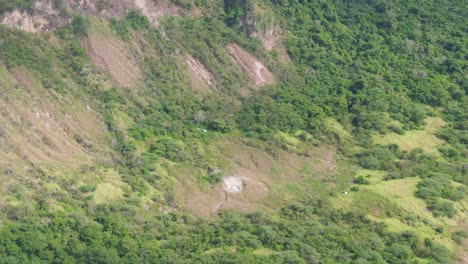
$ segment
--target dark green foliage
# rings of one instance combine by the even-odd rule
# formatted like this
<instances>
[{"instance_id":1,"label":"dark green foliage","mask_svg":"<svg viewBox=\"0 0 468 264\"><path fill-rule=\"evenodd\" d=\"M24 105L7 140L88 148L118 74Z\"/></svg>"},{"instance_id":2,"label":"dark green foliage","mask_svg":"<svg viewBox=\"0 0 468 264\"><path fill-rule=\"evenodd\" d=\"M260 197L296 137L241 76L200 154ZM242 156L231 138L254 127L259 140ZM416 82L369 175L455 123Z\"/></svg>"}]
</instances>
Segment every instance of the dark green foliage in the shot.
<instances>
[{"instance_id":1,"label":"dark green foliage","mask_svg":"<svg viewBox=\"0 0 468 264\"><path fill-rule=\"evenodd\" d=\"M110 25L113 30L122 38L125 39L129 39L130 35L129 26L127 21L125 20L119 20L112 18L110 21Z\"/></svg>"},{"instance_id":2,"label":"dark green foliage","mask_svg":"<svg viewBox=\"0 0 468 264\"><path fill-rule=\"evenodd\" d=\"M173 3L185 9L192 9L193 7L192 1L188 0L169 0Z\"/></svg>"},{"instance_id":3,"label":"dark green foliage","mask_svg":"<svg viewBox=\"0 0 468 264\"><path fill-rule=\"evenodd\" d=\"M12 68L20 66L24 66L36 70L45 71L50 70L51 64L50 58L46 55L42 49L46 47L46 43L40 41L32 35L19 31L10 31L5 28L0 26L0 36L1 46L0 53L0 59L8 68Z\"/></svg>"},{"instance_id":4,"label":"dark green foliage","mask_svg":"<svg viewBox=\"0 0 468 264\"><path fill-rule=\"evenodd\" d=\"M463 92L456 88L463 78L459 67L440 67L445 63L459 60L467 49L459 44L466 42L466 35L459 25L464 23L463 12L452 11L449 18L440 12L447 5L430 1L424 4L414 1L407 2L397 1L393 3L352 1L340 1L329 3L317 1L285 3L281 1L273 1L275 10L288 20L284 24L290 32L288 42L288 50L290 55L297 64L303 67L305 73L313 71L308 77L306 85L318 95L314 97L301 93L312 103L337 116L349 111L351 120L360 133L371 130L381 131L385 124L384 112L389 112L393 118L402 122L407 129L421 125L424 118L424 111L411 101L437 106L447 106L452 99L463 100ZM437 14L435 20L427 18L428 13ZM418 32L418 27L429 31L423 35ZM445 62L441 61L435 64L436 58L446 58ZM457 1L453 1L454 5L464 5ZM411 12L412 7L419 12Z\"/></svg>"},{"instance_id":5,"label":"dark green foliage","mask_svg":"<svg viewBox=\"0 0 468 264\"><path fill-rule=\"evenodd\" d=\"M357 177L354 181L354 183L359 184L369 184L368 180L365 179L364 176L360 175L362 176Z\"/></svg>"},{"instance_id":6,"label":"dark green foliage","mask_svg":"<svg viewBox=\"0 0 468 264\"><path fill-rule=\"evenodd\" d=\"M246 18L247 14L252 11L252 1L248 0L224 0L225 22L231 27L239 27L240 25L240 20L244 18Z\"/></svg>"},{"instance_id":7,"label":"dark green foliage","mask_svg":"<svg viewBox=\"0 0 468 264\"><path fill-rule=\"evenodd\" d=\"M90 184L86 185L85 185L81 187L80 186L80 191L85 193L88 192L92 192L96 190L96 185Z\"/></svg>"},{"instance_id":8,"label":"dark green foliage","mask_svg":"<svg viewBox=\"0 0 468 264\"><path fill-rule=\"evenodd\" d=\"M418 185L418 189L416 195L421 198L426 200L428 204L428 208L432 211L435 216L445 216L452 217L455 215L456 211L452 202L450 201L458 201L462 199L466 196L468 192L467 188L463 185L456 187L451 183L450 178L442 174L432 173L427 177L422 180Z\"/></svg>"},{"instance_id":9,"label":"dark green foliage","mask_svg":"<svg viewBox=\"0 0 468 264\"><path fill-rule=\"evenodd\" d=\"M149 151L150 152L166 158L175 161L185 161L189 158L189 154L185 151L183 146L179 143L178 142L174 142L171 138L161 138L151 145Z\"/></svg>"},{"instance_id":10,"label":"dark green foliage","mask_svg":"<svg viewBox=\"0 0 468 264\"><path fill-rule=\"evenodd\" d=\"M361 166L368 169L387 170L391 171L396 169L397 164L396 160L401 153L399 150L397 145L390 145L386 147L376 147L368 150L362 153L358 154L358 161Z\"/></svg>"},{"instance_id":11,"label":"dark green foliage","mask_svg":"<svg viewBox=\"0 0 468 264\"><path fill-rule=\"evenodd\" d=\"M237 263L241 261L260 263L354 263L358 258L361 262L380 263L400 263L409 262L416 256L430 260L448 262L452 257L445 247L432 243L422 246L418 242L418 237L413 233L406 232L399 235L387 233L378 227L370 225L363 216L355 214L343 214L329 209L328 205L320 203L297 203L281 209L281 215L273 220L268 215L260 213L242 214L231 211L221 211L215 222L206 220L196 220L182 213L158 214L149 221L141 219L136 223L127 220L132 209L124 205L100 205L86 217L77 212L49 214L41 212L42 216L24 219L22 223L6 223L0 231L0 254L15 262L49 262L53 261L79 263L161 263L177 261L185 263L199 262L208 263ZM256 249L269 250L271 254L251 254Z\"/></svg>"},{"instance_id":12,"label":"dark green foliage","mask_svg":"<svg viewBox=\"0 0 468 264\"><path fill-rule=\"evenodd\" d=\"M0 0L0 18L6 12L17 8L21 10L32 11L34 6L34 0Z\"/></svg>"},{"instance_id":13,"label":"dark green foliage","mask_svg":"<svg viewBox=\"0 0 468 264\"><path fill-rule=\"evenodd\" d=\"M142 15L141 12L140 12L136 10L131 10L126 16L126 20L130 28L138 30L139 29L148 29L150 25L150 23L147 17Z\"/></svg>"},{"instance_id":14,"label":"dark green foliage","mask_svg":"<svg viewBox=\"0 0 468 264\"><path fill-rule=\"evenodd\" d=\"M458 201L462 199L466 196L468 189L463 185L456 187L452 184L449 177L439 174L431 174L426 178L421 181L418 185L418 190L416 195L424 199L427 199L433 197L439 197L450 200L454 201Z\"/></svg>"},{"instance_id":15,"label":"dark green foliage","mask_svg":"<svg viewBox=\"0 0 468 264\"><path fill-rule=\"evenodd\" d=\"M87 36L88 32L89 23L88 19L84 16L80 15L76 15L73 19L71 24L73 32L77 37L83 37Z\"/></svg>"},{"instance_id":16,"label":"dark green foliage","mask_svg":"<svg viewBox=\"0 0 468 264\"><path fill-rule=\"evenodd\" d=\"M464 230L460 230L462 231L457 231L452 234L452 238L457 244L462 245L465 239L468 238L468 232Z\"/></svg>"},{"instance_id":17,"label":"dark green foliage","mask_svg":"<svg viewBox=\"0 0 468 264\"><path fill-rule=\"evenodd\" d=\"M202 178L207 181L209 183L213 185L214 184L220 183L225 175L223 172L218 172L216 173L212 173L205 177Z\"/></svg>"},{"instance_id":18,"label":"dark green foliage","mask_svg":"<svg viewBox=\"0 0 468 264\"><path fill-rule=\"evenodd\" d=\"M439 198L432 198L427 200L428 207L436 217L441 216L446 216L450 218L451 218L455 215L456 211L454 207L453 203L450 202Z\"/></svg>"}]
</instances>

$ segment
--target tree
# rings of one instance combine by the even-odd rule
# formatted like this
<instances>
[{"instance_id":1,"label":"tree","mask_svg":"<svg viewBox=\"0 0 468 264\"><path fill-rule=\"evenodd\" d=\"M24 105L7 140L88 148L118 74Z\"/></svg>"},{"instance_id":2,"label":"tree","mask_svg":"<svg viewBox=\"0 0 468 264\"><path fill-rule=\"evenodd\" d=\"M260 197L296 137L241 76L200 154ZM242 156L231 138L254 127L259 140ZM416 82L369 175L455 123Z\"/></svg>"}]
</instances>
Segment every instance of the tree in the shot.
<instances>
[{"instance_id":1,"label":"tree","mask_svg":"<svg viewBox=\"0 0 468 264\"><path fill-rule=\"evenodd\" d=\"M198 111L193 117L193 118L197 125L197 130L199 127L199 123L204 123L206 120L206 114L202 111Z\"/></svg>"}]
</instances>

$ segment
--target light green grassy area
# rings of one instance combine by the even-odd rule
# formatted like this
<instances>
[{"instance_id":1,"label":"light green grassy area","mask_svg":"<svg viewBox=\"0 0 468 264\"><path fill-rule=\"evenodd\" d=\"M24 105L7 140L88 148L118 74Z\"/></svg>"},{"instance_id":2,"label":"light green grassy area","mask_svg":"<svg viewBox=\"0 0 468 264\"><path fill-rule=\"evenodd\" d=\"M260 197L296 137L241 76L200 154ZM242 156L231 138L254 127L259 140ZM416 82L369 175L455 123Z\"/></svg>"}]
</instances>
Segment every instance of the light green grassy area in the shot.
<instances>
[{"instance_id":1,"label":"light green grassy area","mask_svg":"<svg viewBox=\"0 0 468 264\"><path fill-rule=\"evenodd\" d=\"M272 250L267 248L260 248L262 249L258 249L253 252L253 254L257 255L266 256L275 254L277 253Z\"/></svg>"},{"instance_id":2,"label":"light green grassy area","mask_svg":"<svg viewBox=\"0 0 468 264\"><path fill-rule=\"evenodd\" d=\"M384 177L389 173L385 171L373 170L364 169L360 169L355 172L356 178L361 176L365 178L369 183L370 184L375 184L380 182L384 180Z\"/></svg>"},{"instance_id":3,"label":"light green grassy area","mask_svg":"<svg viewBox=\"0 0 468 264\"><path fill-rule=\"evenodd\" d=\"M122 189L110 183L100 183L102 184L98 184L96 190L93 195L94 195L94 200L96 204L100 204L119 200L123 198L124 193Z\"/></svg>"},{"instance_id":4,"label":"light green grassy area","mask_svg":"<svg viewBox=\"0 0 468 264\"><path fill-rule=\"evenodd\" d=\"M354 192L343 193L341 197L337 199L336 198L332 199L333 204L338 208L342 209L346 211L357 211L364 214L368 214L377 217L389 217L401 214L402 210L397 206L389 201L386 197L378 193L371 191L365 191L362 190Z\"/></svg>"},{"instance_id":5,"label":"light green grassy area","mask_svg":"<svg viewBox=\"0 0 468 264\"><path fill-rule=\"evenodd\" d=\"M111 36L118 37L111 28L107 22L97 17L91 16L88 17L88 18L90 22L88 29L88 34L94 34L100 36L107 37Z\"/></svg>"},{"instance_id":6,"label":"light green grassy area","mask_svg":"<svg viewBox=\"0 0 468 264\"><path fill-rule=\"evenodd\" d=\"M352 141L353 138L351 134L338 122L335 119L331 118L326 118L324 123L326 128L326 129L335 134L338 136L339 140L343 142Z\"/></svg>"},{"instance_id":7,"label":"light green grassy area","mask_svg":"<svg viewBox=\"0 0 468 264\"><path fill-rule=\"evenodd\" d=\"M456 246L450 238L452 230L456 230L458 223L466 217L463 213L459 213L456 217L452 219L445 217L441 217L435 218L427 208L425 201L413 195L415 194L420 177L416 177L383 181L386 172L381 171L363 170L358 170L355 175L365 177L368 181L370 185L356 185L359 189L354 192L349 191L331 199L332 204L337 208L347 211L355 210L365 212L370 219L380 223L386 224L388 231L395 232L401 232L409 230L419 233L422 239L427 238L445 245L453 250ZM465 208L466 201L462 201L455 204L460 209ZM442 232L437 232L436 229L442 229Z\"/></svg>"},{"instance_id":8,"label":"light green grassy area","mask_svg":"<svg viewBox=\"0 0 468 264\"><path fill-rule=\"evenodd\" d=\"M445 143L445 141L438 138L435 134L446 124L441 118L437 117L430 117L425 120L427 126L422 130L415 130L407 131L404 135L400 135L396 133L392 132L385 135L374 135L373 139L376 144L385 145L391 144L395 144L399 145L400 149L404 150L409 151L419 148L423 149L425 152L437 155L439 155L437 148Z\"/></svg>"},{"instance_id":9,"label":"light green grassy area","mask_svg":"<svg viewBox=\"0 0 468 264\"><path fill-rule=\"evenodd\" d=\"M417 185L420 180L420 177L411 177L413 178L398 179L380 182L380 183L364 187L363 190L370 190L380 194L386 197L399 207L406 211L418 216L420 219L424 219L437 225L450 226L457 226L457 218L453 218L441 217L435 218L429 210L427 210L425 201L419 198L414 195L417 189ZM455 203L457 207L462 208L465 201Z\"/></svg>"},{"instance_id":10,"label":"light green grassy area","mask_svg":"<svg viewBox=\"0 0 468 264\"><path fill-rule=\"evenodd\" d=\"M95 185L96 187L93 192L83 192L84 196L92 195L93 201L97 204L106 203L122 199L125 192L128 188L127 184L123 182L121 176L117 170L110 168L101 168L91 167L87 168L86 166L78 169L76 169L53 167L48 168L49 182L43 186L47 190L49 194L54 193L59 193L68 191L74 189L78 190L82 187L89 185ZM66 191L59 186L64 184L68 187Z\"/></svg>"},{"instance_id":11,"label":"light green grassy area","mask_svg":"<svg viewBox=\"0 0 468 264\"><path fill-rule=\"evenodd\" d=\"M119 130L124 132L125 133L126 133L128 129L132 127L134 124L135 123L133 119L126 114L125 112L117 110L114 110L113 112L113 116L114 120L116 123Z\"/></svg>"},{"instance_id":12,"label":"light green grassy area","mask_svg":"<svg viewBox=\"0 0 468 264\"><path fill-rule=\"evenodd\" d=\"M380 182L371 186L363 186L363 190L376 192L384 196L395 204L399 207L406 211L417 215L422 218L429 219L434 222L435 220L431 213L426 210L426 203L421 199L414 196L417 184L421 178L415 177L412 178L398 179Z\"/></svg>"},{"instance_id":13,"label":"light green grassy area","mask_svg":"<svg viewBox=\"0 0 468 264\"><path fill-rule=\"evenodd\" d=\"M379 223L383 223L387 226L387 230L391 232L400 233L406 231L412 231L420 235L420 240L422 241L426 238L446 246L452 251L456 246L452 240L450 239L449 234L445 232L441 233L437 233L434 228L421 222L419 222L413 225L406 224L399 219L395 218L382 218L371 216L367 216L371 219Z\"/></svg>"},{"instance_id":14,"label":"light green grassy area","mask_svg":"<svg viewBox=\"0 0 468 264\"><path fill-rule=\"evenodd\" d=\"M0 65L0 88L1 86L2 90L8 88L8 87L12 87L17 83L11 75L5 66L1 62Z\"/></svg>"},{"instance_id":15,"label":"light green grassy area","mask_svg":"<svg viewBox=\"0 0 468 264\"><path fill-rule=\"evenodd\" d=\"M295 147L297 146L302 142L294 136L283 132L277 132L276 136L275 134L275 139L279 140L286 143L288 146Z\"/></svg>"}]
</instances>

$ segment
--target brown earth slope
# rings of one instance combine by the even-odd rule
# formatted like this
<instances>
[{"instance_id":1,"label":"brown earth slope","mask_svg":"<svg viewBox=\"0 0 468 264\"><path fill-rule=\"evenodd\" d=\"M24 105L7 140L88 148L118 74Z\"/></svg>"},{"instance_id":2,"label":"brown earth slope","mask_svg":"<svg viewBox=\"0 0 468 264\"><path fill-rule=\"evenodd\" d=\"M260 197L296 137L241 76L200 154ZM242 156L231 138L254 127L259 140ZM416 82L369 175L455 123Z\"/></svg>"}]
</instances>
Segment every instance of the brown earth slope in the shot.
<instances>
[{"instance_id":1,"label":"brown earth slope","mask_svg":"<svg viewBox=\"0 0 468 264\"><path fill-rule=\"evenodd\" d=\"M248 146L236 140L228 140L213 146L213 155L226 162L222 171L225 175L222 182L211 188L200 188L196 186L190 176L181 176L182 187L179 191L180 198L185 208L201 216L207 216L216 211L223 208L230 208L245 211L252 211L261 207L275 207L269 197L285 196L284 186L291 184L298 184L310 176L303 169L309 170L320 175L316 178L325 182L329 181L328 177L332 177L336 171L335 150L330 147L325 147L310 149L314 153L309 157L300 156L282 151L274 157L264 151L254 147Z\"/></svg>"},{"instance_id":2,"label":"brown earth slope","mask_svg":"<svg viewBox=\"0 0 468 264\"><path fill-rule=\"evenodd\" d=\"M268 70L264 64L236 44L232 44L227 46L227 50L232 58L236 63L250 78L254 83L257 88L260 88L267 85L275 83L276 81L272 73Z\"/></svg>"}]
</instances>

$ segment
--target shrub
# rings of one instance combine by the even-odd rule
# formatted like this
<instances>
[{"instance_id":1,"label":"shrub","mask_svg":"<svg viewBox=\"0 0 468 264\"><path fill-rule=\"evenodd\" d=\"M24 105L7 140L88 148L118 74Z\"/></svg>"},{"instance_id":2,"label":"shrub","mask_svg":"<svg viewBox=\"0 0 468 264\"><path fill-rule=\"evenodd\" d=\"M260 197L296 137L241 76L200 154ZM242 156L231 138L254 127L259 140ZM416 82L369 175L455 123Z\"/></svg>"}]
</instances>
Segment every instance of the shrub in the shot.
<instances>
[{"instance_id":1,"label":"shrub","mask_svg":"<svg viewBox=\"0 0 468 264\"><path fill-rule=\"evenodd\" d=\"M450 218L454 217L456 213L455 207L454 206L452 202L447 201L440 199L434 198L428 201L428 207L436 217L442 216L446 216Z\"/></svg>"},{"instance_id":2,"label":"shrub","mask_svg":"<svg viewBox=\"0 0 468 264\"><path fill-rule=\"evenodd\" d=\"M87 36L88 32L89 23L88 19L84 16L80 15L75 15L72 21L72 25L73 33L78 37L83 37Z\"/></svg>"},{"instance_id":3,"label":"shrub","mask_svg":"<svg viewBox=\"0 0 468 264\"><path fill-rule=\"evenodd\" d=\"M89 184L85 185L79 188L80 191L84 193L91 192L95 191L96 189L96 185L92 184Z\"/></svg>"}]
</instances>

